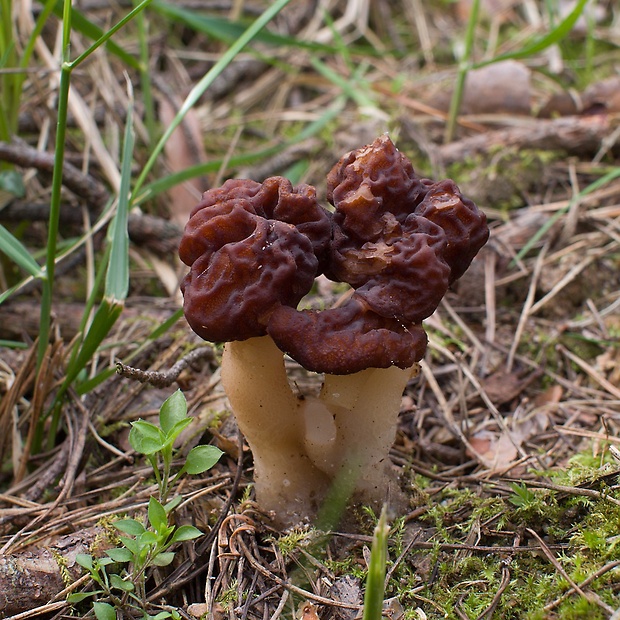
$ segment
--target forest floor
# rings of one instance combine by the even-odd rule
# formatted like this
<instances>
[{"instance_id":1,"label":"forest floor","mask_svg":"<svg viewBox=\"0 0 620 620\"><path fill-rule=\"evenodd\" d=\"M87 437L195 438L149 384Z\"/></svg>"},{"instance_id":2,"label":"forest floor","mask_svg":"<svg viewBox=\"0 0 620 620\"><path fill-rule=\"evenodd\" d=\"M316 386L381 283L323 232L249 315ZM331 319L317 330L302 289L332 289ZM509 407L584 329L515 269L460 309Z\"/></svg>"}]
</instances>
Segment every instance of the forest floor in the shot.
<instances>
[{"instance_id":1,"label":"forest floor","mask_svg":"<svg viewBox=\"0 0 620 620\"><path fill-rule=\"evenodd\" d=\"M43 362L36 366L42 289L5 255L0 262L0 291L5 291L0 308L0 618L107 617L92 601L114 605L119 614L249 620L287 618L352 620L360 615L376 514L357 506L348 531L321 532L309 525L279 532L253 501L251 454L237 433L219 378L220 347L208 348L172 379L158 387L114 373L119 360L138 370L165 372L203 344L180 315L179 283L185 271L176 254L184 223L203 191L235 176L261 181L274 174L314 186L325 205L325 175L343 154L387 132L422 177L454 179L488 216L491 239L425 324L430 344L419 375L406 388L391 459L409 503L403 514L391 515L386 580L386 616L405 619L620 618L620 75L620 15L614 2L592 2L567 35L551 45L538 45L570 12L572 3L482 2L473 32L471 59L489 63L469 71L452 136L450 104L471 14L468 2L293 0L258 39L241 52L196 102L160 154L129 214L129 289L121 316L60 401L54 400L83 326L86 302L106 246L104 207L120 190L123 131L133 99L136 142L131 164L132 179L139 176L163 127L168 127L191 91L238 35L270 3L204 2L201 22L193 2L156 2L112 37L122 52L139 57L138 28L146 28L149 87L113 48L101 48L73 73L65 156L76 174L64 182L58 248L65 252L55 275L51 337ZM119 542L113 520L126 515L142 521L157 486L150 464L129 443L130 423L140 418L155 422L161 405L178 387L184 392L193 421L176 443L175 465L199 442L216 444L225 454L208 472L183 478L172 491L183 499L174 510L174 524L193 524L204 535L179 545L170 566L148 566L140 609L100 593L67 603L67 595L101 589L75 560L76 552L96 556ZM17 137L1 143L0 223L39 260L45 255L56 113L59 20L52 14L38 39L19 103ZM80 14L105 31L129 10L132 3L77 2ZM40 8L14 6L14 27L20 50L31 18ZM323 280L308 303L334 304L343 288ZM90 36L76 26L71 42L75 56L87 48ZM181 183L165 180L193 165L199 173ZM302 390L320 385L320 376L304 375ZM16 170L24 187L6 184Z\"/></svg>"}]
</instances>

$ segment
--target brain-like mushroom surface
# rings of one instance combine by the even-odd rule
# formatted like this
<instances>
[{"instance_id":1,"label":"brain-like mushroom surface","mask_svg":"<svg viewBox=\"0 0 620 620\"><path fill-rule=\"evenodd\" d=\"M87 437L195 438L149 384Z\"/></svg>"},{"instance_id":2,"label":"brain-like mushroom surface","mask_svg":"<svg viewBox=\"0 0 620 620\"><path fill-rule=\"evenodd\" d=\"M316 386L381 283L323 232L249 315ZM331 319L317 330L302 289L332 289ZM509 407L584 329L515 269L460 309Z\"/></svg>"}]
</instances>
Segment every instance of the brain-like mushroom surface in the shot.
<instances>
[{"instance_id":1,"label":"brain-like mushroom surface","mask_svg":"<svg viewBox=\"0 0 620 620\"><path fill-rule=\"evenodd\" d=\"M449 180L437 183L416 177L410 161L399 152L386 135L371 144L348 154L339 161L328 175L328 196L335 208L330 256L326 271L328 277L351 285L356 291L344 307L321 311L297 311L292 307L276 309L268 325L268 332L280 348L309 368L336 374L349 374L370 367L409 367L424 356L426 341L420 323L434 312L452 282L462 275L488 237L486 218L472 202L462 196L456 184Z\"/></svg>"},{"instance_id":2,"label":"brain-like mushroom surface","mask_svg":"<svg viewBox=\"0 0 620 620\"><path fill-rule=\"evenodd\" d=\"M274 309L282 305L296 307L303 296L308 293L325 259L331 233L330 215L317 203L314 188L304 185L294 188L285 178L273 177L261 184L247 180L228 180L222 187L205 192L201 201L193 211L186 226L179 250L180 257L191 269L182 282L185 316L193 330L205 340L216 341L242 340L266 334L267 323Z\"/></svg>"}]
</instances>

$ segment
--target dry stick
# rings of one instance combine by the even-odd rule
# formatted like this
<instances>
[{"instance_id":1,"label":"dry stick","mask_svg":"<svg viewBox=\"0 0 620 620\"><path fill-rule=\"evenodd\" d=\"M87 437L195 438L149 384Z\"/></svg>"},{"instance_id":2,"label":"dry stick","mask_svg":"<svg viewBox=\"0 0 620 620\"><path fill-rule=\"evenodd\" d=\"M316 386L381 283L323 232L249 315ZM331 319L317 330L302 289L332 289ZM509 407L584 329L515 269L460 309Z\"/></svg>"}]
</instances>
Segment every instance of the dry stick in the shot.
<instances>
[{"instance_id":1,"label":"dry stick","mask_svg":"<svg viewBox=\"0 0 620 620\"><path fill-rule=\"evenodd\" d=\"M555 350L557 350L568 358L577 365L605 390L615 398L620 400L620 390L596 371L590 365L561 345L557 345Z\"/></svg>"},{"instance_id":2,"label":"dry stick","mask_svg":"<svg viewBox=\"0 0 620 620\"><path fill-rule=\"evenodd\" d=\"M146 371L128 366L119 361L116 362L116 371L118 375L152 385L159 388L164 388L170 386L173 382L177 380L182 371L190 365L205 359L211 361L214 359L214 353L212 348L208 346L204 346L195 349L179 360L167 371Z\"/></svg>"},{"instance_id":3,"label":"dry stick","mask_svg":"<svg viewBox=\"0 0 620 620\"><path fill-rule=\"evenodd\" d=\"M603 247L585 257L582 261L569 270L553 287L546 295L535 303L531 308L529 314L534 314L561 291L564 287L577 277L581 272L593 262L602 256L611 254L618 244L615 241Z\"/></svg>"},{"instance_id":4,"label":"dry stick","mask_svg":"<svg viewBox=\"0 0 620 620\"><path fill-rule=\"evenodd\" d=\"M446 298L443 298L441 303L451 317L457 325L469 339L473 346L479 351L484 354L485 348L484 346L469 327L451 305Z\"/></svg>"},{"instance_id":5,"label":"dry stick","mask_svg":"<svg viewBox=\"0 0 620 620\"><path fill-rule=\"evenodd\" d=\"M616 560L608 563L582 581L579 585L580 588L584 588L597 579L601 577L606 573L620 566L620 560ZM543 612L551 611L559 605L571 595L574 591L570 590L562 595L557 599L544 607Z\"/></svg>"},{"instance_id":6,"label":"dry stick","mask_svg":"<svg viewBox=\"0 0 620 620\"><path fill-rule=\"evenodd\" d=\"M584 438L590 438L595 440L602 441L612 444L615 443L620 445L620 437L604 434L593 431L589 431L585 429L566 427L568 426L555 425L553 429L560 433L578 436ZM577 403L590 404L591 401L574 401Z\"/></svg>"},{"instance_id":7,"label":"dry stick","mask_svg":"<svg viewBox=\"0 0 620 620\"><path fill-rule=\"evenodd\" d=\"M66 608L67 604L66 601L60 602L52 603L35 608L21 613L9 616L4 620L28 620L26 619L49 613L61 609Z\"/></svg>"},{"instance_id":8,"label":"dry stick","mask_svg":"<svg viewBox=\"0 0 620 620\"><path fill-rule=\"evenodd\" d=\"M542 488L551 490L569 495L591 497L598 500L607 501L616 505L616 506L620 506L620 500L610 496L606 493L583 487L572 487L543 482L543 481L532 480L527 482L527 487ZM515 480L511 480L511 482L521 482L521 480L517 479Z\"/></svg>"},{"instance_id":9,"label":"dry stick","mask_svg":"<svg viewBox=\"0 0 620 620\"><path fill-rule=\"evenodd\" d=\"M508 428L502 415L491 400L482 386L471 370L465 365L460 363L456 356L446 348L429 338L429 340L437 350L450 359L457 365L475 389L489 410L501 430L509 439L521 457L525 459L530 458L521 445L517 444L514 440L512 434ZM452 425L454 425L460 438L485 467L492 469L493 463L478 453L467 439L462 431L455 421L450 408L445 408L447 418ZM436 396L441 392L438 384L432 375L432 371L424 374ZM442 393L441 397L447 407L447 402Z\"/></svg>"},{"instance_id":10,"label":"dry stick","mask_svg":"<svg viewBox=\"0 0 620 620\"><path fill-rule=\"evenodd\" d=\"M332 600L315 594L290 583L276 575L260 564L252 555L249 549L241 537L239 543L243 550L245 557L253 568L258 571L266 578L278 584L292 592L314 601L320 604L335 607L346 609L360 610L360 605L354 605Z\"/></svg>"},{"instance_id":11,"label":"dry stick","mask_svg":"<svg viewBox=\"0 0 620 620\"><path fill-rule=\"evenodd\" d=\"M599 150L604 139L612 134L612 126L619 115L602 114L589 116L572 116L549 120L541 119L533 119L522 126L488 132L444 145L438 148L438 153L445 165L472 158L478 155L485 155L498 147L509 148L531 148L541 150L561 150L571 153L595 152Z\"/></svg>"},{"instance_id":12,"label":"dry stick","mask_svg":"<svg viewBox=\"0 0 620 620\"><path fill-rule=\"evenodd\" d=\"M497 259L497 254L491 247L490 251L486 251L484 268L485 280L484 284L485 296L486 325L485 332L485 340L487 345L495 342L496 328L496 299L495 276L495 270ZM489 363L488 359L490 352L488 345L483 354L482 369L486 371Z\"/></svg>"},{"instance_id":13,"label":"dry stick","mask_svg":"<svg viewBox=\"0 0 620 620\"><path fill-rule=\"evenodd\" d=\"M487 617L492 618L493 615L500 601L503 594L510 582L511 572L507 563L503 561L502 566L502 578L498 589L489 606L478 616L476 620L482 620Z\"/></svg>"},{"instance_id":14,"label":"dry stick","mask_svg":"<svg viewBox=\"0 0 620 620\"><path fill-rule=\"evenodd\" d=\"M109 196L105 187L91 177L83 174L75 167L66 162L63 167L63 184L78 196L82 198L96 211L103 207ZM42 152L24 144L11 144L0 141L0 160L7 161L24 168L32 168L51 173L54 167L54 154Z\"/></svg>"},{"instance_id":15,"label":"dry stick","mask_svg":"<svg viewBox=\"0 0 620 620\"><path fill-rule=\"evenodd\" d=\"M539 535L533 530L529 528L525 528L539 543L543 552L559 573L567 582L571 586L572 590L576 592L588 601L593 602L610 614L613 614L615 610L604 602L596 593L592 592L585 593L566 572L553 553Z\"/></svg>"},{"instance_id":16,"label":"dry stick","mask_svg":"<svg viewBox=\"0 0 620 620\"><path fill-rule=\"evenodd\" d=\"M491 463L482 455L477 452L463 432L459 424L457 424L452 411L453 406L449 404L442 391L432 371L429 366L425 363L421 365L422 371L427 382L438 401L441 409L450 427L470 452L471 454L476 456L477 461L490 469ZM429 339L431 343L433 339Z\"/></svg>"},{"instance_id":17,"label":"dry stick","mask_svg":"<svg viewBox=\"0 0 620 620\"><path fill-rule=\"evenodd\" d=\"M507 373L511 371L518 346L520 342L527 320L530 315L530 311L533 304L538 280L544 263L544 259L548 248L548 243L546 243L541 250L536 260L528 292L522 310L516 330L514 339L510 349L506 366Z\"/></svg>"}]
</instances>

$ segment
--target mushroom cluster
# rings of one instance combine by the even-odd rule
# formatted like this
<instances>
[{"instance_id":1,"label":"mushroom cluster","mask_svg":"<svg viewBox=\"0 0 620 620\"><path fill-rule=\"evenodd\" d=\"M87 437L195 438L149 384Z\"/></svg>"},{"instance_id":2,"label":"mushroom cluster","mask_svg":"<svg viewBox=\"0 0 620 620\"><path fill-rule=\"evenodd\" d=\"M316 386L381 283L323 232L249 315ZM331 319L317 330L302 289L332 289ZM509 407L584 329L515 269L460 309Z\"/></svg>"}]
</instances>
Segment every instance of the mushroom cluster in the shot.
<instances>
[{"instance_id":1,"label":"mushroom cluster","mask_svg":"<svg viewBox=\"0 0 620 620\"><path fill-rule=\"evenodd\" d=\"M415 363L423 357L428 343L421 321L432 314L452 283L463 274L489 236L484 214L449 180L435 182L417 177L410 162L385 135L371 144L346 154L327 176L327 196L335 211L328 211L317 202L315 189L307 185L292 186L288 180L276 176L259 183L248 180L228 180L220 188L208 190L190 215L180 246L180 258L191 268L182 283L185 316L192 329L205 340L226 343L222 360L222 381L232 409L253 453L256 499L264 509L273 512L277 523L284 526L315 517L335 481L345 481L357 500L376 505L387 500L390 487L388 452L394 440L401 397ZM340 306L319 311L296 309L319 275L351 285L352 295ZM291 387L284 365L284 352L310 371L325 374L319 396L303 396ZM399 496L393 487L391 498Z\"/></svg>"}]
</instances>

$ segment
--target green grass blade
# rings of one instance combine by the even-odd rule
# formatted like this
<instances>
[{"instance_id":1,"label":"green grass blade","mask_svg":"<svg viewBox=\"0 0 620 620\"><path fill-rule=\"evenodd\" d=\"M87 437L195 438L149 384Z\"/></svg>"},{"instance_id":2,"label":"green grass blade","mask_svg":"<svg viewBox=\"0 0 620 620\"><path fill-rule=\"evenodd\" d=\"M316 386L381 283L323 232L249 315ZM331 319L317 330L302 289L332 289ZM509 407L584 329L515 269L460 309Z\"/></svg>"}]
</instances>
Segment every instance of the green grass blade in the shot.
<instances>
[{"instance_id":1,"label":"green grass blade","mask_svg":"<svg viewBox=\"0 0 620 620\"><path fill-rule=\"evenodd\" d=\"M48 237L46 249L46 270L42 283L42 290L37 367L41 364L47 348L51 323L51 312L54 283L56 254L60 216L60 211L62 188L62 180L65 150L65 140L67 124L68 102L70 79L70 70L63 61L60 78L58 101L58 115L54 157L54 168L52 178L52 186L50 200L50 212L48 220ZM70 29L70 24L63 24L63 29ZM63 54L68 54L68 48Z\"/></svg>"},{"instance_id":2,"label":"green grass blade","mask_svg":"<svg viewBox=\"0 0 620 620\"><path fill-rule=\"evenodd\" d=\"M73 8L71 11L71 16L72 26L74 30L94 41L101 40L106 34L101 28L89 20L77 9ZM111 40L107 40L107 47L110 52L115 55L131 68L136 69L140 69L140 64L138 59L124 50L118 45ZM63 10L64 0L59 0L54 7L54 13L60 18L63 14Z\"/></svg>"},{"instance_id":3,"label":"green grass blade","mask_svg":"<svg viewBox=\"0 0 620 620\"><path fill-rule=\"evenodd\" d=\"M387 557L387 545L389 530L387 522L386 510L385 505L381 512L380 517L374 532L370 559L366 584L363 612L363 620L381 620L384 600Z\"/></svg>"},{"instance_id":4,"label":"green grass blade","mask_svg":"<svg viewBox=\"0 0 620 620\"><path fill-rule=\"evenodd\" d=\"M372 98L368 96L367 92L372 92L370 88L366 88L360 87L360 80L348 80L344 78L320 60L316 58L311 58L311 63L318 73L340 88L345 95L353 101L361 108L376 108L376 105Z\"/></svg>"},{"instance_id":5,"label":"green grass blade","mask_svg":"<svg viewBox=\"0 0 620 620\"><path fill-rule=\"evenodd\" d=\"M480 0L474 0L471 4L470 12L465 39L465 47L462 58L460 59L455 86L451 99L447 122L445 130L444 141L446 143L450 142L453 138L456 130L457 121L464 92L467 74L471 67L471 61L473 52L475 35L479 12Z\"/></svg>"},{"instance_id":6,"label":"green grass blade","mask_svg":"<svg viewBox=\"0 0 620 620\"><path fill-rule=\"evenodd\" d=\"M249 153L234 155L227 160L228 167L232 168L251 164L277 154L284 149L301 142L315 135L321 131L335 118L340 114L346 102L345 97L339 97L320 117L305 127L302 131L287 142ZM187 180L203 175L219 171L225 161L221 159L201 163L190 167L182 171L167 176L146 185L141 193L134 198L134 204L139 204L154 197Z\"/></svg>"},{"instance_id":7,"label":"green grass blade","mask_svg":"<svg viewBox=\"0 0 620 620\"><path fill-rule=\"evenodd\" d=\"M110 42L111 37L133 19L150 4L152 0L143 0L139 4L108 30L104 32L96 39L94 43L71 63L72 68L74 68L89 57L96 49L105 44ZM140 63L139 62L136 68L141 69ZM127 64L133 65L128 62Z\"/></svg>"},{"instance_id":8,"label":"green grass blade","mask_svg":"<svg viewBox=\"0 0 620 620\"><path fill-rule=\"evenodd\" d=\"M511 263L513 265L524 257L532 248L566 212L568 212L576 202L580 201L583 197L602 187L616 178L620 177L620 166L612 170L602 177L593 182L572 198L570 202L551 216L543 225L526 243L521 249Z\"/></svg>"},{"instance_id":9,"label":"green grass blade","mask_svg":"<svg viewBox=\"0 0 620 620\"><path fill-rule=\"evenodd\" d=\"M135 137L133 126L133 108L130 104L127 115L127 121L125 131L121 170L121 176L117 211L109 229L108 242L111 250L107 271L105 287L105 297L112 303L116 302L123 303L127 295L129 283L129 239L127 225L128 221L131 174L131 167Z\"/></svg>"},{"instance_id":10,"label":"green grass blade","mask_svg":"<svg viewBox=\"0 0 620 620\"><path fill-rule=\"evenodd\" d=\"M224 42L231 43L238 39L243 33L247 25L240 22L235 22L225 19L192 11L164 1L156 0L151 7L167 18L185 25L192 29ZM255 40L259 42L280 48L288 47L324 53L333 54L338 51L334 46L325 44L304 41L291 37L276 34L265 30L256 35Z\"/></svg>"},{"instance_id":11,"label":"green grass blade","mask_svg":"<svg viewBox=\"0 0 620 620\"><path fill-rule=\"evenodd\" d=\"M24 270L30 275L35 278L41 277L43 271L41 267L32 257L30 253L23 244L8 231L4 226L0 224L0 245L1 251L7 255L12 261Z\"/></svg>"},{"instance_id":12,"label":"green grass blade","mask_svg":"<svg viewBox=\"0 0 620 620\"><path fill-rule=\"evenodd\" d=\"M491 59L474 64L471 68L478 68L501 61L512 59L520 59L527 58L548 48L549 47L558 43L568 35L581 15L585 7L589 0L578 0L573 9L556 27L547 34L522 48L518 50L497 56Z\"/></svg>"},{"instance_id":13,"label":"green grass blade","mask_svg":"<svg viewBox=\"0 0 620 620\"><path fill-rule=\"evenodd\" d=\"M134 188L133 197L137 195L145 180L168 140L188 112L197 102L212 83L245 47L291 0L276 0L242 34L221 57L190 92L183 103L179 111L153 150L141 173Z\"/></svg>"},{"instance_id":14,"label":"green grass blade","mask_svg":"<svg viewBox=\"0 0 620 620\"><path fill-rule=\"evenodd\" d=\"M77 341L71 359L67 365L66 376L56 401L76 379L93 357L121 314L123 309L129 286L129 240L127 228L129 202L131 167L135 137L133 126L133 108L130 104L127 115L122 156L120 189L116 214L108 229L108 245L109 259L102 264L107 264L104 297L82 341ZM81 331L85 329L95 295L99 287L95 285L83 316ZM101 271L97 276L100 281Z\"/></svg>"}]
</instances>

